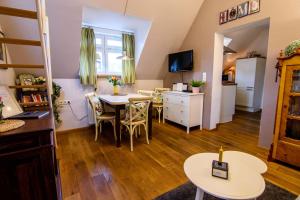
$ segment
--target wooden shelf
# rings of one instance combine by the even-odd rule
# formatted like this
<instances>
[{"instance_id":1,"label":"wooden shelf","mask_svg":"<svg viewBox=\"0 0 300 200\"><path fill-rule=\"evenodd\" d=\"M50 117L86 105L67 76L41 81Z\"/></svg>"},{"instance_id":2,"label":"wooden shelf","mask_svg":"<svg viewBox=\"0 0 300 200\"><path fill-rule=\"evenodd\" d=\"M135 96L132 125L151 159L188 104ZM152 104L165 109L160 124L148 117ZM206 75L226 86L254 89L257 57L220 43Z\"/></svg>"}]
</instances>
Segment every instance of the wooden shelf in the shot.
<instances>
[{"instance_id":1,"label":"wooden shelf","mask_svg":"<svg viewBox=\"0 0 300 200\"><path fill-rule=\"evenodd\" d=\"M0 68L2 69L13 68L33 68L38 69L36 68L43 69L44 67L43 65L39 65L23 64L0 64Z\"/></svg>"},{"instance_id":2,"label":"wooden shelf","mask_svg":"<svg viewBox=\"0 0 300 200\"><path fill-rule=\"evenodd\" d=\"M30 102L26 103L18 103L22 106L29 106L27 107L36 106L48 106L48 102Z\"/></svg>"},{"instance_id":3,"label":"wooden shelf","mask_svg":"<svg viewBox=\"0 0 300 200\"><path fill-rule=\"evenodd\" d=\"M9 88L13 89L28 88L38 88L36 89L41 88L45 89L48 87L45 85L32 85L24 86L20 85L17 85L13 86L9 86Z\"/></svg>"},{"instance_id":4,"label":"wooden shelf","mask_svg":"<svg viewBox=\"0 0 300 200\"><path fill-rule=\"evenodd\" d=\"M287 118L289 119L296 120L300 120L300 116L298 115L288 115Z\"/></svg>"},{"instance_id":5,"label":"wooden shelf","mask_svg":"<svg viewBox=\"0 0 300 200\"><path fill-rule=\"evenodd\" d=\"M32 40L17 39L11 38L0 38L0 43L12 44L21 45L39 46L41 46L41 42L40 41Z\"/></svg>"},{"instance_id":6,"label":"wooden shelf","mask_svg":"<svg viewBox=\"0 0 300 200\"><path fill-rule=\"evenodd\" d=\"M294 92L290 93L290 96L296 97L300 97L300 92Z\"/></svg>"},{"instance_id":7,"label":"wooden shelf","mask_svg":"<svg viewBox=\"0 0 300 200\"><path fill-rule=\"evenodd\" d=\"M0 6L0 14L12 16L27 18L33 19L37 19L37 12L33 11L19 9L6 7Z\"/></svg>"}]
</instances>

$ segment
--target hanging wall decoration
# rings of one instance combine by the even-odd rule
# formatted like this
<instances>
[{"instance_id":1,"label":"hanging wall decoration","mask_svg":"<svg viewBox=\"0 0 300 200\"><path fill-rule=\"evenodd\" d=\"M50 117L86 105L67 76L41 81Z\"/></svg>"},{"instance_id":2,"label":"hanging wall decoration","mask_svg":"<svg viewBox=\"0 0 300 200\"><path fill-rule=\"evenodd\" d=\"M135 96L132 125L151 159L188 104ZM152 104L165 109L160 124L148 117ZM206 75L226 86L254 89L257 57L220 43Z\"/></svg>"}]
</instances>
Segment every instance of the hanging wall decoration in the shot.
<instances>
[{"instance_id":1,"label":"hanging wall decoration","mask_svg":"<svg viewBox=\"0 0 300 200\"><path fill-rule=\"evenodd\" d=\"M238 12L237 14L238 18L241 18L248 15L249 7L249 2L244 2L246 3L239 4L238 7Z\"/></svg>"},{"instance_id":2,"label":"hanging wall decoration","mask_svg":"<svg viewBox=\"0 0 300 200\"><path fill-rule=\"evenodd\" d=\"M238 18L241 18L252 14L257 13L260 11L260 0L252 0L239 4L238 6L234 6L231 8L225 11L220 12L219 19L219 24L221 25L234 20Z\"/></svg>"},{"instance_id":3,"label":"hanging wall decoration","mask_svg":"<svg viewBox=\"0 0 300 200\"><path fill-rule=\"evenodd\" d=\"M232 7L232 8L228 10L228 21L233 21L233 20L237 19L237 7Z\"/></svg>"},{"instance_id":4,"label":"hanging wall decoration","mask_svg":"<svg viewBox=\"0 0 300 200\"><path fill-rule=\"evenodd\" d=\"M220 15L219 19L219 23L222 24L226 23L228 20L228 10L221 12Z\"/></svg>"},{"instance_id":5,"label":"hanging wall decoration","mask_svg":"<svg viewBox=\"0 0 300 200\"><path fill-rule=\"evenodd\" d=\"M259 12L260 10L260 0L250 0L249 3L249 14L253 14Z\"/></svg>"}]
</instances>

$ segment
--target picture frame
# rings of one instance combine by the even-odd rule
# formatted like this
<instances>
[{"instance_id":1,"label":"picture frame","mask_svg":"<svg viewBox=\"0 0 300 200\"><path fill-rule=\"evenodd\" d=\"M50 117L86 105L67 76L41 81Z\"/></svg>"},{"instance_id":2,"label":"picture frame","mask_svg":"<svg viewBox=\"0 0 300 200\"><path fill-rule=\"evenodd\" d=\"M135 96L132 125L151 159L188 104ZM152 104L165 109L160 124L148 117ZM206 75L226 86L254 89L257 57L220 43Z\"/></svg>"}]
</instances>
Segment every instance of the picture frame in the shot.
<instances>
[{"instance_id":1,"label":"picture frame","mask_svg":"<svg viewBox=\"0 0 300 200\"><path fill-rule=\"evenodd\" d=\"M229 9L228 10L228 21L232 21L236 19L237 19L237 7L233 7Z\"/></svg>"},{"instance_id":2,"label":"picture frame","mask_svg":"<svg viewBox=\"0 0 300 200\"><path fill-rule=\"evenodd\" d=\"M219 21L219 23L220 25L226 23L228 20L228 10L224 10L226 11L220 12Z\"/></svg>"},{"instance_id":3,"label":"picture frame","mask_svg":"<svg viewBox=\"0 0 300 200\"><path fill-rule=\"evenodd\" d=\"M247 16L249 11L249 3L248 1L243 3L242 3L237 6L237 17L240 18Z\"/></svg>"},{"instance_id":4,"label":"picture frame","mask_svg":"<svg viewBox=\"0 0 300 200\"><path fill-rule=\"evenodd\" d=\"M250 0L249 3L249 15L256 13L258 13L260 10L260 0Z\"/></svg>"},{"instance_id":5,"label":"picture frame","mask_svg":"<svg viewBox=\"0 0 300 200\"><path fill-rule=\"evenodd\" d=\"M4 43L0 44L0 64L7 64L7 58L6 51L6 47ZM5 35L1 30L0 32L0 38L4 38L5 36Z\"/></svg>"},{"instance_id":6,"label":"picture frame","mask_svg":"<svg viewBox=\"0 0 300 200\"><path fill-rule=\"evenodd\" d=\"M32 74L20 74L19 77L20 85L25 86L30 86L34 85L35 78L34 77ZM38 89L34 88L22 88L22 90L23 92L28 91L35 91Z\"/></svg>"}]
</instances>

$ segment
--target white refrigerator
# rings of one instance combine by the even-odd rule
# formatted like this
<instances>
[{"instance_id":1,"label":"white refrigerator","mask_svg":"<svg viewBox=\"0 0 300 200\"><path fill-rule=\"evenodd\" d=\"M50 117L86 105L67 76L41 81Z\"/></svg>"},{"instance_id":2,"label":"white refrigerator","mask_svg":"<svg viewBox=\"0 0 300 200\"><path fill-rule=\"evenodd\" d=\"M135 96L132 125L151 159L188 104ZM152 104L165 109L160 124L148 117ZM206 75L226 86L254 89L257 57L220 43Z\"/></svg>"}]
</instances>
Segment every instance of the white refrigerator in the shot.
<instances>
[{"instance_id":1,"label":"white refrigerator","mask_svg":"<svg viewBox=\"0 0 300 200\"><path fill-rule=\"evenodd\" d=\"M235 80L237 84L236 105L236 110L242 110L250 112L256 112L262 109L262 100L264 80L265 71L266 63L266 59L257 57L256 58L252 58L238 59L236 62L236 78Z\"/></svg>"}]
</instances>

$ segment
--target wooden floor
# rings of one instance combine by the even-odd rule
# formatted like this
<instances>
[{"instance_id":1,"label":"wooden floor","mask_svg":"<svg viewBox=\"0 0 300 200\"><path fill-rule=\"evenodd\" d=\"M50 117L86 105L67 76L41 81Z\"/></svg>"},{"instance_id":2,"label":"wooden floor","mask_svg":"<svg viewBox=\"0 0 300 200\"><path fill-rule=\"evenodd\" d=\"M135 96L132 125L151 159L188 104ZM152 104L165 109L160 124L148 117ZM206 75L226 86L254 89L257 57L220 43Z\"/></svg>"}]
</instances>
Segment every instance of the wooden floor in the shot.
<instances>
[{"instance_id":1,"label":"wooden floor","mask_svg":"<svg viewBox=\"0 0 300 200\"><path fill-rule=\"evenodd\" d=\"M134 152L130 152L128 138L122 138L122 147L117 149L114 145L114 140L111 133L112 129L108 126L98 142L94 142L94 130L90 129L64 134L58 135L58 141L59 147L57 151L58 158L60 159L60 166L62 182L63 196L65 200L114 200L128 200L132 199L136 200L145 199L149 200L178 186L188 181L183 171L183 166L184 160L193 154L201 152L217 152L221 144L225 150L238 150L250 153L266 161L268 151L264 149L257 147L258 137L259 121L255 116L252 120L242 115L235 117L234 122L227 123L219 126L218 130L212 131L201 131L197 129L193 129L189 135L185 134L185 129L169 123L165 124L159 124L155 121L153 124L153 138L148 146L143 135L139 138L134 140ZM264 175L265 179L296 194L300 194L300 172L274 163L268 163L268 172Z\"/></svg>"}]
</instances>

